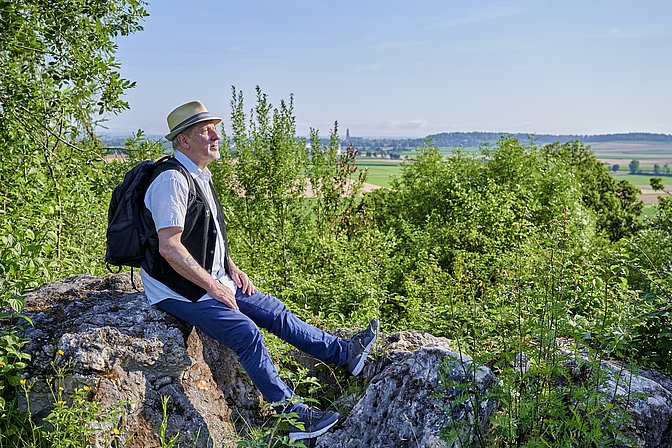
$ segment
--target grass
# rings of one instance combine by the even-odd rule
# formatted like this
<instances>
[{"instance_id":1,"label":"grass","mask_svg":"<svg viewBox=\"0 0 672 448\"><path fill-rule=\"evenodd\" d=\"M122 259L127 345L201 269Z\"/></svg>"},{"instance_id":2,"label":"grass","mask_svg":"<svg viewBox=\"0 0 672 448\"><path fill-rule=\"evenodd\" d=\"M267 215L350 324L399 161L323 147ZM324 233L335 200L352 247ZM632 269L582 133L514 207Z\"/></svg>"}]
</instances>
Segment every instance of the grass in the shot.
<instances>
[{"instance_id":1,"label":"grass","mask_svg":"<svg viewBox=\"0 0 672 448\"><path fill-rule=\"evenodd\" d=\"M361 169L367 171L367 182L376 185L383 187L390 187L392 179L401 175L402 163L410 163L406 162L362 158L357 161L357 166ZM649 180L653 177L657 177L652 174L633 175L628 172L620 171L617 173L611 173L616 179L628 181L639 188L650 188ZM668 176L660 176L667 189L672 189L672 177Z\"/></svg>"},{"instance_id":2,"label":"grass","mask_svg":"<svg viewBox=\"0 0 672 448\"><path fill-rule=\"evenodd\" d=\"M409 163L408 161L404 161L388 159L383 159L371 157L358 157L356 163L359 168L367 171L367 183L383 187L390 187L392 179L400 176L403 163ZM461 152L470 153L476 153L481 149L477 147L460 148ZM457 148L440 148L441 153L447 156L455 152ZM417 151L408 151L403 154L408 157L413 157L417 156Z\"/></svg>"},{"instance_id":3,"label":"grass","mask_svg":"<svg viewBox=\"0 0 672 448\"><path fill-rule=\"evenodd\" d=\"M440 152L445 155L449 155L454 153L458 151L460 151L463 153L473 153L477 154L481 151L481 147L474 146L472 147L439 147Z\"/></svg>"},{"instance_id":4,"label":"grass","mask_svg":"<svg viewBox=\"0 0 672 448\"><path fill-rule=\"evenodd\" d=\"M643 221L647 219L653 219L657 214L657 208L652 205L645 205L642 210L642 212L640 216L640 220Z\"/></svg>"},{"instance_id":5,"label":"grass","mask_svg":"<svg viewBox=\"0 0 672 448\"><path fill-rule=\"evenodd\" d=\"M619 180L627 180L632 184L638 187L650 188L650 179L654 177L659 177L663 180L663 184L668 188L672 188L672 177L668 176L656 176L652 174L639 174L635 175L627 173L621 171L617 173L612 173L612 176Z\"/></svg>"},{"instance_id":6,"label":"grass","mask_svg":"<svg viewBox=\"0 0 672 448\"><path fill-rule=\"evenodd\" d=\"M362 157L357 160L357 166L361 169L367 171L367 178L366 182L383 187L390 187L392 179L399 176L401 172L401 164L405 162L391 160Z\"/></svg>"}]
</instances>

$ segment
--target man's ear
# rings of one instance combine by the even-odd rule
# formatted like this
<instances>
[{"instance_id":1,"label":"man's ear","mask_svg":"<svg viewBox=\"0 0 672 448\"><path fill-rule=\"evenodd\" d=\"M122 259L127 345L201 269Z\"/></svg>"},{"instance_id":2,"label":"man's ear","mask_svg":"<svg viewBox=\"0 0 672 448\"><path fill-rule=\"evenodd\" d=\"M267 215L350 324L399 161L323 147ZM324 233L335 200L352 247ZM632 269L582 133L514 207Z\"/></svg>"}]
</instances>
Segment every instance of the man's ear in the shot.
<instances>
[{"instance_id":1,"label":"man's ear","mask_svg":"<svg viewBox=\"0 0 672 448\"><path fill-rule=\"evenodd\" d=\"M188 137L184 134L179 134L174 138L178 139L178 142L182 148L188 148L188 143L187 145Z\"/></svg>"}]
</instances>

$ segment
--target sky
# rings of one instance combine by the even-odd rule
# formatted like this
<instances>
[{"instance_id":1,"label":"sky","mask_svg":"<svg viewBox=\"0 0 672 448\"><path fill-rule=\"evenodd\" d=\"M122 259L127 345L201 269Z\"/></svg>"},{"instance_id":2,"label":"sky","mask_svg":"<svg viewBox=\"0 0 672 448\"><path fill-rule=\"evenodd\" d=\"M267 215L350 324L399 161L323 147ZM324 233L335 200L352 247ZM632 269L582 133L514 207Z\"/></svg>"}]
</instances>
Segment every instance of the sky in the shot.
<instances>
[{"instance_id":1,"label":"sky","mask_svg":"<svg viewBox=\"0 0 672 448\"><path fill-rule=\"evenodd\" d=\"M122 77L138 83L124 97L131 109L107 118L103 132L128 133L141 129L150 135L167 133L166 116L175 106L199 98L211 113L224 118L224 130L229 130L231 87L243 92L246 111L255 106L255 86L259 86L275 106L293 96L298 135L307 135L311 127L326 136L338 121L339 134L363 137L422 137L440 132L471 131L565 134L596 134L630 132L672 133L672 0L527 0L495 1L475 0L210 0L162 0L149 3L143 31L117 40Z\"/></svg>"}]
</instances>

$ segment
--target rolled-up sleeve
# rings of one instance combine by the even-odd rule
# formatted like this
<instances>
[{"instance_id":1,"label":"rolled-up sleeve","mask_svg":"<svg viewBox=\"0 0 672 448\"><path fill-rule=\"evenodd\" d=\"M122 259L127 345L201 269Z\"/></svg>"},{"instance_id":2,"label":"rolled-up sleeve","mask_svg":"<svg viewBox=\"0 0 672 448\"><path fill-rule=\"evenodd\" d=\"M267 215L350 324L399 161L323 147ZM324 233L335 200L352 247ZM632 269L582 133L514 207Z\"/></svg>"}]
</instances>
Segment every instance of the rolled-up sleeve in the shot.
<instances>
[{"instance_id":1,"label":"rolled-up sleeve","mask_svg":"<svg viewBox=\"0 0 672 448\"><path fill-rule=\"evenodd\" d=\"M172 227L179 227L184 229L189 190L187 180L184 175L176 170L167 170L160 174L150 185L145 195L144 201L146 206L151 212L157 231L163 228Z\"/></svg>"}]
</instances>

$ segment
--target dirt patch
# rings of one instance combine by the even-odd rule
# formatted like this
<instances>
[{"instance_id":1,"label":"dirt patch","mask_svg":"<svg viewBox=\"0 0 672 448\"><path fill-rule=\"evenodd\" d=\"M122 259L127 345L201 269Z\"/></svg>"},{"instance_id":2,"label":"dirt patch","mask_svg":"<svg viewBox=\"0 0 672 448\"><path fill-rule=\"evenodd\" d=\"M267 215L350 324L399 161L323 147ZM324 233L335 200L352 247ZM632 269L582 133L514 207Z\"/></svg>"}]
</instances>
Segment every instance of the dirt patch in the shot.
<instances>
[{"instance_id":1,"label":"dirt patch","mask_svg":"<svg viewBox=\"0 0 672 448\"><path fill-rule=\"evenodd\" d=\"M368 193L384 187L368 183L363 183L360 194L363 193ZM315 192L311 186L310 181L306 180L306 187L304 191L304 197L315 197ZM355 181L350 181L349 184L348 191L344 192L343 196L347 196L351 194L352 185Z\"/></svg>"},{"instance_id":2,"label":"dirt patch","mask_svg":"<svg viewBox=\"0 0 672 448\"><path fill-rule=\"evenodd\" d=\"M639 197L642 202L647 205L657 205L659 202L658 197L666 194L665 193L651 189L640 189L641 191Z\"/></svg>"}]
</instances>

